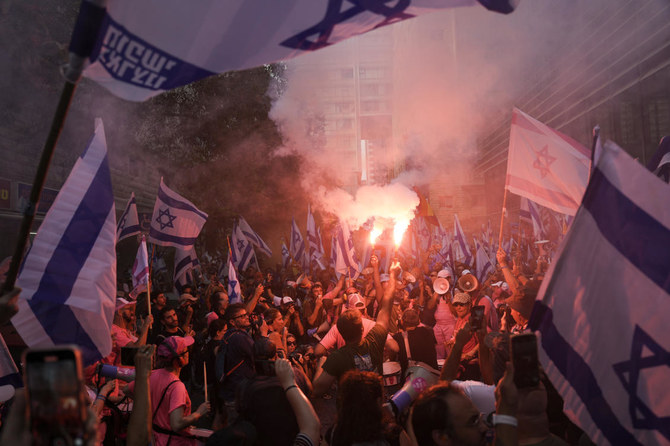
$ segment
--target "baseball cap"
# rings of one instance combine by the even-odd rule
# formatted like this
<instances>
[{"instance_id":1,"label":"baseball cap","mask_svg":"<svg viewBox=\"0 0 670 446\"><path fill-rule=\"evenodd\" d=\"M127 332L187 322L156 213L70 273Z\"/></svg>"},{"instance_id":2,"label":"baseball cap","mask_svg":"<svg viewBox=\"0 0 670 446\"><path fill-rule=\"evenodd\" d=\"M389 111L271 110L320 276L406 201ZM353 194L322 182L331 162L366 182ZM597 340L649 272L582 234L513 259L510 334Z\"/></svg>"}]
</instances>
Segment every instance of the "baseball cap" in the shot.
<instances>
[{"instance_id":1,"label":"baseball cap","mask_svg":"<svg viewBox=\"0 0 670 446\"><path fill-rule=\"evenodd\" d=\"M350 309L354 308L359 309L364 309L365 307L365 302L363 298L360 294L356 293L355 293L348 296L348 308Z\"/></svg>"},{"instance_id":2,"label":"baseball cap","mask_svg":"<svg viewBox=\"0 0 670 446\"><path fill-rule=\"evenodd\" d=\"M173 359L184 354L188 349L188 347L194 343L194 338L190 336L181 337L179 336L170 336L163 341L158 347L157 352L158 356L170 359Z\"/></svg>"},{"instance_id":3,"label":"baseball cap","mask_svg":"<svg viewBox=\"0 0 670 446\"><path fill-rule=\"evenodd\" d=\"M188 293L183 293L179 298L179 304L181 304L187 301L192 302L196 302L197 300L198 299Z\"/></svg>"},{"instance_id":4,"label":"baseball cap","mask_svg":"<svg viewBox=\"0 0 670 446\"><path fill-rule=\"evenodd\" d=\"M281 301L282 304L293 304L294 302L294 300L289 296L284 296Z\"/></svg>"},{"instance_id":5,"label":"baseball cap","mask_svg":"<svg viewBox=\"0 0 670 446\"><path fill-rule=\"evenodd\" d=\"M444 278L453 277L453 274L449 268L445 268L445 269L440 270L437 275L438 278Z\"/></svg>"},{"instance_id":6,"label":"baseball cap","mask_svg":"<svg viewBox=\"0 0 670 446\"><path fill-rule=\"evenodd\" d=\"M466 304L471 302L471 297L469 294L465 293L456 293L453 298L452 303L464 303Z\"/></svg>"},{"instance_id":7,"label":"baseball cap","mask_svg":"<svg viewBox=\"0 0 670 446\"><path fill-rule=\"evenodd\" d=\"M130 300L121 297L116 299L115 310L117 311L126 306L132 305L136 304L136 301Z\"/></svg>"}]
</instances>

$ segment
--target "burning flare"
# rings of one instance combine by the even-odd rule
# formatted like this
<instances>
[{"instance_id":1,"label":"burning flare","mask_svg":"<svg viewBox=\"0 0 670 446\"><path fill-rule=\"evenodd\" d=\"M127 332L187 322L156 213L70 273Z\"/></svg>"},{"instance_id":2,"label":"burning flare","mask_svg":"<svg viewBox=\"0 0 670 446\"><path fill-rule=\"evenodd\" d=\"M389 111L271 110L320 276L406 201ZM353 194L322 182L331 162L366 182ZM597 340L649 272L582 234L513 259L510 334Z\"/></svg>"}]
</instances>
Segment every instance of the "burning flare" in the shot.
<instances>
[{"instance_id":1,"label":"burning flare","mask_svg":"<svg viewBox=\"0 0 670 446\"><path fill-rule=\"evenodd\" d=\"M404 219L396 221L393 231L394 241L397 248L402 242L404 235L411 221L407 219Z\"/></svg>"},{"instance_id":2,"label":"burning flare","mask_svg":"<svg viewBox=\"0 0 670 446\"><path fill-rule=\"evenodd\" d=\"M383 229L377 226L374 226L372 230L370 232L370 241L371 245L375 245L376 239L382 234L383 230Z\"/></svg>"}]
</instances>

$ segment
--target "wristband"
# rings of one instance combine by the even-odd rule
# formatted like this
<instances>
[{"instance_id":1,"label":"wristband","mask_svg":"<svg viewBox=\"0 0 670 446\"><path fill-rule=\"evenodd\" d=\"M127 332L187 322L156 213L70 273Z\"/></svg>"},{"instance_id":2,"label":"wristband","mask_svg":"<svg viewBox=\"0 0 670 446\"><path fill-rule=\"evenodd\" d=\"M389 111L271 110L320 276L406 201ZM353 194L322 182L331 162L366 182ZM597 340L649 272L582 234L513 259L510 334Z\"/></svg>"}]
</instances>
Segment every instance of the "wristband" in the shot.
<instances>
[{"instance_id":1,"label":"wristband","mask_svg":"<svg viewBox=\"0 0 670 446\"><path fill-rule=\"evenodd\" d=\"M297 386L295 385L290 385L290 386L285 389L284 389L286 393L293 388L297 388Z\"/></svg>"},{"instance_id":2,"label":"wristband","mask_svg":"<svg viewBox=\"0 0 670 446\"><path fill-rule=\"evenodd\" d=\"M512 416L493 413L492 416L492 424L495 426L499 424L514 426L516 427L518 425L518 421L517 418Z\"/></svg>"},{"instance_id":3,"label":"wristband","mask_svg":"<svg viewBox=\"0 0 670 446\"><path fill-rule=\"evenodd\" d=\"M98 394L96 397L96 400L100 400L105 401L107 400L107 396L106 396L102 394Z\"/></svg>"}]
</instances>

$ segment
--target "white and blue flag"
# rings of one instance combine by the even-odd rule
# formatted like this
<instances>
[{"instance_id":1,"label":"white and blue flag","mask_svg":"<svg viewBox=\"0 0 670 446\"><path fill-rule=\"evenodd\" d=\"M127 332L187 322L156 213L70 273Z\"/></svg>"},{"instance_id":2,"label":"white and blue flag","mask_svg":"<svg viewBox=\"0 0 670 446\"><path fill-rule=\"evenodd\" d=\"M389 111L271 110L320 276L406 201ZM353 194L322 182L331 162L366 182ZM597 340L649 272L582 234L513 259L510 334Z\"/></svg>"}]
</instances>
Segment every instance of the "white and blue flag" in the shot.
<instances>
[{"instance_id":1,"label":"white and blue flag","mask_svg":"<svg viewBox=\"0 0 670 446\"><path fill-rule=\"evenodd\" d=\"M242 216L239 216L238 224L242 232L249 242L270 258L272 256L272 252L268 245L262 239L250 226Z\"/></svg>"},{"instance_id":2,"label":"white and blue flag","mask_svg":"<svg viewBox=\"0 0 670 446\"><path fill-rule=\"evenodd\" d=\"M201 230L207 219L208 215L200 210L191 202L168 188L161 177L160 185L153 212L149 234L149 241L157 245L166 246L171 246L184 249L193 246Z\"/></svg>"},{"instance_id":3,"label":"white and blue flag","mask_svg":"<svg viewBox=\"0 0 670 446\"><path fill-rule=\"evenodd\" d=\"M228 263L227 261L228 269L228 283L227 287L229 302L231 304L239 303L243 302L240 285L231 256L229 254Z\"/></svg>"},{"instance_id":4,"label":"white and blue flag","mask_svg":"<svg viewBox=\"0 0 670 446\"><path fill-rule=\"evenodd\" d=\"M133 289L129 295L134 299L141 293L147 291L150 280L150 272L148 255L145 237L142 236L141 240L132 269L132 274L131 274Z\"/></svg>"},{"instance_id":5,"label":"white and blue flag","mask_svg":"<svg viewBox=\"0 0 670 446\"><path fill-rule=\"evenodd\" d=\"M305 243L302 235L294 218L293 217L291 227L290 244L289 249L294 261L303 268L305 268L305 266L309 267L309 261L305 261L306 256L305 249Z\"/></svg>"},{"instance_id":6,"label":"white and blue flag","mask_svg":"<svg viewBox=\"0 0 670 446\"><path fill-rule=\"evenodd\" d=\"M117 242L135 235L140 234L141 230L138 217L136 199L134 193L131 193L131 196L124 211L119 220L117 226Z\"/></svg>"},{"instance_id":7,"label":"white and blue flag","mask_svg":"<svg viewBox=\"0 0 670 446\"><path fill-rule=\"evenodd\" d=\"M488 277L490 273L494 272L494 267L489 256L484 247L483 244L478 243L476 237L474 240L476 248L476 276L480 283L484 283Z\"/></svg>"},{"instance_id":8,"label":"white and blue flag","mask_svg":"<svg viewBox=\"0 0 670 446\"><path fill-rule=\"evenodd\" d=\"M106 356L111 352L112 344L110 333L115 306L116 288L116 225L114 200L103 125L101 119L96 119L95 132L87 148L77 161L40 227L18 277L17 285L23 289L19 301L19 312L11 320L19 334L29 347L49 347L59 344L75 344L80 347L85 364L90 364Z\"/></svg>"},{"instance_id":9,"label":"white and blue flag","mask_svg":"<svg viewBox=\"0 0 670 446\"><path fill-rule=\"evenodd\" d=\"M614 144L607 142L592 173L582 203L540 290L530 321L531 328L540 332L540 358L545 371L565 401L564 412L597 444L630 445L670 444L670 399L667 391L670 362L670 332L668 321L670 306L670 188Z\"/></svg>"},{"instance_id":10,"label":"white and blue flag","mask_svg":"<svg viewBox=\"0 0 670 446\"><path fill-rule=\"evenodd\" d=\"M192 270L199 267L200 263L198 259L194 247L186 249L176 249L174 261L174 278L175 286L181 293L181 289L186 285L192 283Z\"/></svg>"},{"instance_id":11,"label":"white and blue flag","mask_svg":"<svg viewBox=\"0 0 670 446\"><path fill-rule=\"evenodd\" d=\"M472 255L465 235L460 224L457 214L454 214L454 236L453 245L454 249L453 254L454 255L453 260L461 262L467 265L472 265Z\"/></svg>"},{"instance_id":12,"label":"white and blue flag","mask_svg":"<svg viewBox=\"0 0 670 446\"><path fill-rule=\"evenodd\" d=\"M545 229L542 217L540 211L540 206L531 200L525 197L521 197L520 208L520 217L528 221L532 224L535 240L542 240L547 238L547 232Z\"/></svg>"},{"instance_id":13,"label":"white and blue flag","mask_svg":"<svg viewBox=\"0 0 670 446\"><path fill-rule=\"evenodd\" d=\"M244 235L239 225L236 223L233 227L233 231L231 239L231 255L230 255L232 263L241 271L245 271L255 260L255 253L252 244Z\"/></svg>"},{"instance_id":14,"label":"white and blue flag","mask_svg":"<svg viewBox=\"0 0 670 446\"><path fill-rule=\"evenodd\" d=\"M318 232L314 217L311 212L311 208L308 204L307 225L306 229L307 233L308 248L310 265L315 264L322 270L326 269L323 262L323 255L319 232Z\"/></svg>"},{"instance_id":15,"label":"white and blue flag","mask_svg":"<svg viewBox=\"0 0 670 446\"><path fill-rule=\"evenodd\" d=\"M282 237L281 247L282 259L282 267L287 271L291 263L291 257L288 249L285 242Z\"/></svg>"},{"instance_id":16,"label":"white and blue flag","mask_svg":"<svg viewBox=\"0 0 670 446\"><path fill-rule=\"evenodd\" d=\"M335 266L335 271L339 273L348 275L351 279L357 279L359 272L358 259L348 224L341 220L336 229L335 236L336 259Z\"/></svg>"},{"instance_id":17,"label":"white and blue flag","mask_svg":"<svg viewBox=\"0 0 670 446\"><path fill-rule=\"evenodd\" d=\"M83 1L68 50L91 63L83 73L120 97L130 100L144 100L163 91L179 87L215 74L259 66L323 48L353 36L409 18L451 7L476 5L477 0L409 0L398 2L345 2L341 0L293 0L286 2L259 0L233 0L222 2L185 2L181 0L108 0L105 7L98 6L92 1ZM488 9L505 13L513 12L515 0L478 0Z\"/></svg>"}]
</instances>

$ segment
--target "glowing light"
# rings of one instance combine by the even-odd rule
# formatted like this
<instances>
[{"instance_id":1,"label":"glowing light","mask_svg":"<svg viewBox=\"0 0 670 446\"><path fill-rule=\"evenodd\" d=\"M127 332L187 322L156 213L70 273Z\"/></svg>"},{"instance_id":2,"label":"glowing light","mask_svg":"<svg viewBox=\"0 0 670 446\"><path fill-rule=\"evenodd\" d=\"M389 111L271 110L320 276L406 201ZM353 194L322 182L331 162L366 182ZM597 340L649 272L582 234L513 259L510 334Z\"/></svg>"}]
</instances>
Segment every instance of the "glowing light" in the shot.
<instances>
[{"instance_id":1,"label":"glowing light","mask_svg":"<svg viewBox=\"0 0 670 446\"><path fill-rule=\"evenodd\" d=\"M393 231L394 241L397 248L402 242L404 234L408 227L410 223L410 219L400 220L396 221Z\"/></svg>"},{"instance_id":2,"label":"glowing light","mask_svg":"<svg viewBox=\"0 0 670 446\"><path fill-rule=\"evenodd\" d=\"M370 233L370 241L371 245L375 244L377 238L382 234L383 230L383 229L377 226L374 226Z\"/></svg>"}]
</instances>

